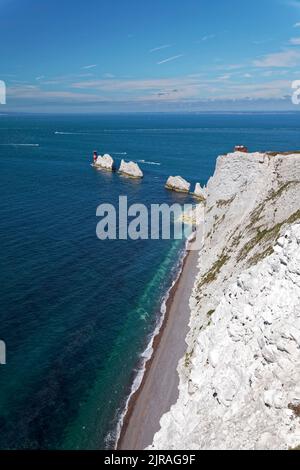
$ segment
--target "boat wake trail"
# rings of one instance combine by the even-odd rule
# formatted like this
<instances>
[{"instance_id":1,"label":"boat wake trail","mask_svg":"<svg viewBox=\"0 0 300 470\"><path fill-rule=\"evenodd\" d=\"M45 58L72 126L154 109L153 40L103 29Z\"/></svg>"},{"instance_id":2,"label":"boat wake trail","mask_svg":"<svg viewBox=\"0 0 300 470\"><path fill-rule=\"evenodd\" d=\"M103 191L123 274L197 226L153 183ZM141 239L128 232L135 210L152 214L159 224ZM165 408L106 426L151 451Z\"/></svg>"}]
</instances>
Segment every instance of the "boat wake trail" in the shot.
<instances>
[{"instance_id":1,"label":"boat wake trail","mask_svg":"<svg viewBox=\"0 0 300 470\"><path fill-rule=\"evenodd\" d=\"M161 163L149 161L143 160L137 160L138 163L141 163L151 165L155 165L160 166L161 164Z\"/></svg>"},{"instance_id":2,"label":"boat wake trail","mask_svg":"<svg viewBox=\"0 0 300 470\"><path fill-rule=\"evenodd\" d=\"M2 146L10 146L19 147L17 146L26 147L39 147L39 144L35 144L19 143L6 143L4 144L0 144Z\"/></svg>"}]
</instances>

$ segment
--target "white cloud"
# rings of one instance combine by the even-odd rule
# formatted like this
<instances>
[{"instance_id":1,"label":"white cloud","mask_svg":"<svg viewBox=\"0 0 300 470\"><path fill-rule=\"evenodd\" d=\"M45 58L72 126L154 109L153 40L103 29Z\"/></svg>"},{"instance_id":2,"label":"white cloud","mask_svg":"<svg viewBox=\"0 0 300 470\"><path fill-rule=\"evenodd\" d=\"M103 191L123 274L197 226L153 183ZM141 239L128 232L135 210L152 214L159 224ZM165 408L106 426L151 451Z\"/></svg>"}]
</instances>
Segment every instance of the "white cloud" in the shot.
<instances>
[{"instance_id":1,"label":"white cloud","mask_svg":"<svg viewBox=\"0 0 300 470\"><path fill-rule=\"evenodd\" d=\"M73 88L89 90L93 92L108 93L113 103L117 100L121 101L128 100L133 102L152 101L158 102L163 101L176 102L180 103L186 100L213 99L217 100L224 99L268 99L272 98L281 99L290 93L290 80L274 80L267 82L263 81L255 83L254 80L249 83L232 79L228 81L228 77L218 77L214 79L202 77L196 77L182 76L184 77L160 79L130 80L100 80L85 82L74 83Z\"/></svg>"},{"instance_id":2,"label":"white cloud","mask_svg":"<svg viewBox=\"0 0 300 470\"><path fill-rule=\"evenodd\" d=\"M173 56L166 59L162 60L158 62L157 61L157 65L160 65L168 62L173 61L179 58L183 57L183 54L178 54L180 55Z\"/></svg>"},{"instance_id":3,"label":"white cloud","mask_svg":"<svg viewBox=\"0 0 300 470\"><path fill-rule=\"evenodd\" d=\"M151 53L165 49L172 47L172 45L166 44L167 45L162 45L154 48L149 51Z\"/></svg>"},{"instance_id":4,"label":"white cloud","mask_svg":"<svg viewBox=\"0 0 300 470\"><path fill-rule=\"evenodd\" d=\"M103 100L104 98L94 94L78 93L67 91L53 91L41 90L38 86L30 85L19 85L21 86L10 87L8 90L8 96L15 98L28 100L42 102L60 102L61 100L65 102L92 102L99 101L99 99Z\"/></svg>"},{"instance_id":5,"label":"white cloud","mask_svg":"<svg viewBox=\"0 0 300 470\"><path fill-rule=\"evenodd\" d=\"M260 59L253 61L253 65L257 67L292 67L300 64L300 52L293 50L288 50L280 52L269 54Z\"/></svg>"},{"instance_id":6,"label":"white cloud","mask_svg":"<svg viewBox=\"0 0 300 470\"><path fill-rule=\"evenodd\" d=\"M290 44L295 45L300 45L300 37L295 37L290 39Z\"/></svg>"},{"instance_id":7,"label":"white cloud","mask_svg":"<svg viewBox=\"0 0 300 470\"><path fill-rule=\"evenodd\" d=\"M207 35L202 37L202 41L207 41L211 39L213 39L217 36L214 34L210 34L212 35Z\"/></svg>"},{"instance_id":8,"label":"white cloud","mask_svg":"<svg viewBox=\"0 0 300 470\"><path fill-rule=\"evenodd\" d=\"M219 77L218 78L217 80L221 81L225 81L230 79L231 77L231 75L229 74L225 74Z\"/></svg>"},{"instance_id":9,"label":"white cloud","mask_svg":"<svg viewBox=\"0 0 300 470\"><path fill-rule=\"evenodd\" d=\"M84 69L91 69L97 67L97 64L90 64L92 65L88 65L81 67Z\"/></svg>"},{"instance_id":10,"label":"white cloud","mask_svg":"<svg viewBox=\"0 0 300 470\"><path fill-rule=\"evenodd\" d=\"M296 22L298 23L294 24L295 29L296 28L300 27L300 22Z\"/></svg>"},{"instance_id":11,"label":"white cloud","mask_svg":"<svg viewBox=\"0 0 300 470\"><path fill-rule=\"evenodd\" d=\"M166 89L177 89L183 87L198 85L199 83L199 78L180 77L178 78L152 79L130 80L127 79L95 80L73 83L72 87L77 89L96 90L111 92L128 92L126 93L142 91L159 92Z\"/></svg>"},{"instance_id":12,"label":"white cloud","mask_svg":"<svg viewBox=\"0 0 300 470\"><path fill-rule=\"evenodd\" d=\"M264 77L279 76L283 76L291 73L290 72L289 70L281 70L275 69L277 70L272 69L274 70L270 70L262 72L261 75Z\"/></svg>"}]
</instances>

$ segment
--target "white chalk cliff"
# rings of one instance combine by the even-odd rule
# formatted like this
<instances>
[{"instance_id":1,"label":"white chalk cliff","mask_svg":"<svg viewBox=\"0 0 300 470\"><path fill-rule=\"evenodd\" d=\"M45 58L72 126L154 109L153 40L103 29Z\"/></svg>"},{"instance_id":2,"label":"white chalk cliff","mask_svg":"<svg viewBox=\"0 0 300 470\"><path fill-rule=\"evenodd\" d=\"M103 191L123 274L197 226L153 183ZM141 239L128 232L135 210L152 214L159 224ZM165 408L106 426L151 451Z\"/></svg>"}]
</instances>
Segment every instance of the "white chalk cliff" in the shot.
<instances>
[{"instance_id":1,"label":"white chalk cliff","mask_svg":"<svg viewBox=\"0 0 300 470\"><path fill-rule=\"evenodd\" d=\"M190 301L191 313L186 353L178 367L180 380L178 400L168 413L161 418L161 430L154 436L153 449L286 449L300 446L300 154L285 155L249 154L237 152L219 158L214 176L209 180L204 227L205 236L199 258L199 271Z\"/></svg>"},{"instance_id":2,"label":"white chalk cliff","mask_svg":"<svg viewBox=\"0 0 300 470\"><path fill-rule=\"evenodd\" d=\"M112 171L114 166L114 161L112 157L108 154L106 154L102 156L98 156L97 160L95 162L94 166L99 168L107 170Z\"/></svg>"},{"instance_id":3,"label":"white chalk cliff","mask_svg":"<svg viewBox=\"0 0 300 470\"><path fill-rule=\"evenodd\" d=\"M165 187L168 189L178 192L188 193L190 191L190 187L191 185L186 180L179 176L174 177L170 176L167 181Z\"/></svg>"},{"instance_id":4,"label":"white chalk cliff","mask_svg":"<svg viewBox=\"0 0 300 470\"><path fill-rule=\"evenodd\" d=\"M121 164L119 169L119 173L120 173L133 178L143 178L143 173L138 164L134 162L127 162L123 160L122 159Z\"/></svg>"}]
</instances>

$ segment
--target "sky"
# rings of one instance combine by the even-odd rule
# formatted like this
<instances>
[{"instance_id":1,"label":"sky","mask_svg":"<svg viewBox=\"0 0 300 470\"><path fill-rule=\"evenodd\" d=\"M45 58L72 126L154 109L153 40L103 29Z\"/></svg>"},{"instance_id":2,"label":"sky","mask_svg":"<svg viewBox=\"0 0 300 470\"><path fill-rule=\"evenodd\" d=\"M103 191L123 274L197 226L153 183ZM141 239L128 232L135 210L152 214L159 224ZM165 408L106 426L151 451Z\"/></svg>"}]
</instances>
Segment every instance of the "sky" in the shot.
<instances>
[{"instance_id":1,"label":"sky","mask_svg":"<svg viewBox=\"0 0 300 470\"><path fill-rule=\"evenodd\" d=\"M162 112L278 110L300 110L291 100L292 82L300 79L300 0L183 0L7 0L0 0L0 79L7 84L7 105L0 105L0 112L126 112Z\"/></svg>"}]
</instances>

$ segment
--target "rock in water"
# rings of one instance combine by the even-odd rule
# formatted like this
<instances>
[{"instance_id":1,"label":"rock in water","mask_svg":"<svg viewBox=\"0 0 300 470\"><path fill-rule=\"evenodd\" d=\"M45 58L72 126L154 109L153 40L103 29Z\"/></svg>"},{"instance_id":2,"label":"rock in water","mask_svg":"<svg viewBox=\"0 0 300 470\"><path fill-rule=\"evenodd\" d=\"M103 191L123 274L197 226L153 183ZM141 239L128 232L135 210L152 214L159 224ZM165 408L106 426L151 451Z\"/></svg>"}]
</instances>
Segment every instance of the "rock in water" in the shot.
<instances>
[{"instance_id":1,"label":"rock in water","mask_svg":"<svg viewBox=\"0 0 300 470\"><path fill-rule=\"evenodd\" d=\"M132 178L143 178L143 176L144 176L142 171L139 167L137 163L130 161L132 162L126 162L123 160L122 159L121 164L119 169L119 173L123 174Z\"/></svg>"},{"instance_id":2,"label":"rock in water","mask_svg":"<svg viewBox=\"0 0 300 470\"><path fill-rule=\"evenodd\" d=\"M112 157L110 155L106 154L102 156L98 156L98 157L94 165L98 168L107 170L112 171L113 171L114 165L114 161Z\"/></svg>"},{"instance_id":3,"label":"rock in water","mask_svg":"<svg viewBox=\"0 0 300 470\"><path fill-rule=\"evenodd\" d=\"M195 187L195 189L193 195L197 198L201 200L206 200L207 198L207 190L204 186L204 188L201 187L200 183L197 183Z\"/></svg>"},{"instance_id":4,"label":"rock in water","mask_svg":"<svg viewBox=\"0 0 300 470\"><path fill-rule=\"evenodd\" d=\"M191 185L185 180L181 177L180 176L172 177L172 176L168 178L166 185L165 184L166 189L172 190L177 192L188 193L190 190Z\"/></svg>"}]
</instances>

